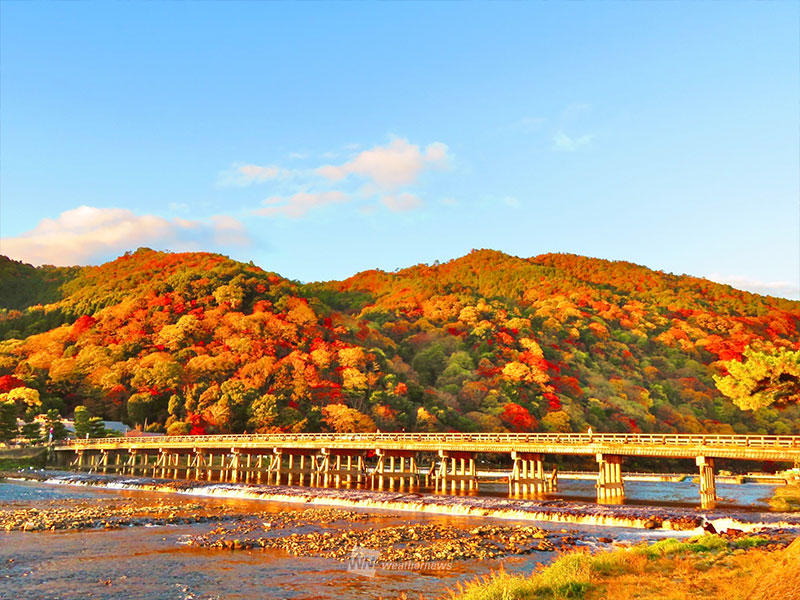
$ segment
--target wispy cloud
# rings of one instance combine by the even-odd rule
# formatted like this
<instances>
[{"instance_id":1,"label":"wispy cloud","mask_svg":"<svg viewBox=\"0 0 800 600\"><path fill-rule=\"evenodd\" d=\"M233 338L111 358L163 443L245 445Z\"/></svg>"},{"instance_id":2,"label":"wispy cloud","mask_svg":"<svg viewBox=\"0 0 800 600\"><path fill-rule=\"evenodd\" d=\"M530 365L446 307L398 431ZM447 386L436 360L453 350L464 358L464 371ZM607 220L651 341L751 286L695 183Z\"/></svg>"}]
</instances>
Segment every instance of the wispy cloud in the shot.
<instances>
[{"instance_id":1,"label":"wispy cloud","mask_svg":"<svg viewBox=\"0 0 800 600\"><path fill-rule=\"evenodd\" d=\"M386 189L393 189L415 183L425 169L445 167L448 161L447 146L439 141L428 145L423 152L419 146L412 144L406 139L399 138L384 146L377 146L361 152L354 159L339 165L325 165L315 170L318 174L332 182L338 182L351 175L355 175Z\"/></svg>"},{"instance_id":2,"label":"wispy cloud","mask_svg":"<svg viewBox=\"0 0 800 600\"><path fill-rule=\"evenodd\" d=\"M729 285L736 288L760 294L786 298L796 300L800 300L800 282L782 281L763 281L748 277L735 275L729 275L711 274L706 277L710 280Z\"/></svg>"},{"instance_id":3,"label":"wispy cloud","mask_svg":"<svg viewBox=\"0 0 800 600\"><path fill-rule=\"evenodd\" d=\"M178 218L168 219L153 215L138 215L127 209L82 206L62 213L56 219L44 219L32 230L15 237L0 238L0 252L12 258L35 264L52 264L58 266L84 264L145 245L174 250L204 249L249 244L250 240L242 224L232 217L226 216L211 217L210 222Z\"/></svg>"},{"instance_id":4,"label":"wispy cloud","mask_svg":"<svg viewBox=\"0 0 800 600\"><path fill-rule=\"evenodd\" d=\"M274 216L281 215L293 218L298 218L304 216L313 208L335 203L343 203L350 200L350 196L340 191L327 191L323 192L300 192L288 197L274 196L263 201L263 207L253 210L254 214L262 216Z\"/></svg>"},{"instance_id":5,"label":"wispy cloud","mask_svg":"<svg viewBox=\"0 0 800 600\"><path fill-rule=\"evenodd\" d=\"M313 209L330 204L342 204L359 200L360 210L366 204L372 203L374 207L383 206L393 212L413 210L423 205L423 200L412 187L419 182L424 171L447 168L451 159L447 146L441 142L434 142L423 147L411 143L407 138L395 138L387 144L364 149L358 144L349 144L339 149L343 158L339 164L331 162L340 155L336 152L319 155L327 164L315 167L289 169L278 165L259 166L251 163L237 163L219 175L220 185L243 186L258 183L275 183L273 195L262 202L261 206L251 211L252 215L297 218L305 216ZM307 154L290 154L289 159L309 159Z\"/></svg>"},{"instance_id":6,"label":"wispy cloud","mask_svg":"<svg viewBox=\"0 0 800 600\"><path fill-rule=\"evenodd\" d=\"M405 192L400 193L381 196L381 203L392 211L397 212L402 212L412 210L422 205L422 200L417 196L413 194Z\"/></svg>"},{"instance_id":7,"label":"wispy cloud","mask_svg":"<svg viewBox=\"0 0 800 600\"><path fill-rule=\"evenodd\" d=\"M280 179L285 179L293 175L294 171L275 165L268 165L262 166L251 164L238 163L233 165L228 169L220 173L218 177L218 183L222 186L247 186L256 183L262 183L273 180Z\"/></svg>"},{"instance_id":8,"label":"wispy cloud","mask_svg":"<svg viewBox=\"0 0 800 600\"><path fill-rule=\"evenodd\" d=\"M554 150L573 152L589 144L592 140L594 136L590 134L577 137L571 137L559 129L554 135L552 139Z\"/></svg>"}]
</instances>

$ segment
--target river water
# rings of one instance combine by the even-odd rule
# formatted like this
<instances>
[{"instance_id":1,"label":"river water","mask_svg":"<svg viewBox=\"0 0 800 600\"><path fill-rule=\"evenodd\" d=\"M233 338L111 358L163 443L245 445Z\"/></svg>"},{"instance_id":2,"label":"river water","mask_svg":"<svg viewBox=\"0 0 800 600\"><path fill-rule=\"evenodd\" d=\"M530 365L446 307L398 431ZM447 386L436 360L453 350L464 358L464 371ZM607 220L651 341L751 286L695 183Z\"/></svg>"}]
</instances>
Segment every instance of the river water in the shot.
<instances>
[{"instance_id":1,"label":"river water","mask_svg":"<svg viewBox=\"0 0 800 600\"><path fill-rule=\"evenodd\" d=\"M260 598L341 600L400 597L403 592L410 598L436 598L459 583L502 567L511 572L532 572L538 563L550 562L554 553L540 552L497 560L454 561L430 571L378 569L374 574L357 574L348 569L348 563L333 559L297 557L273 550L221 551L185 546L185 537L209 532L214 523L198 523L187 525L150 526L105 530L26 532L0 532L0 598L43 600L156 598L167 600ZM490 516L460 516L406 512L382 512L381 525L438 523L470 528L489 523L534 525L557 532L568 529L578 540L577 544L592 547L606 546L598 537L628 542L694 533L593 525L494 518ZM130 503L148 501L156 497L176 503L188 502L186 494L15 481L0 482L0 508L30 506L80 499L88 503L121 498ZM634 506L681 506L682 513L696 514L697 485L687 482L626 482L626 501ZM718 485L718 494L727 500L712 516L731 516L759 523L775 486L750 484L730 485ZM299 508L286 503L237 497L229 485L224 490L227 497L211 497L219 487L192 491L191 502L203 504L210 512L223 506L243 512L282 512ZM559 483L562 506L583 506L594 499L593 481L565 480ZM483 493L493 496L491 487Z\"/></svg>"}]
</instances>

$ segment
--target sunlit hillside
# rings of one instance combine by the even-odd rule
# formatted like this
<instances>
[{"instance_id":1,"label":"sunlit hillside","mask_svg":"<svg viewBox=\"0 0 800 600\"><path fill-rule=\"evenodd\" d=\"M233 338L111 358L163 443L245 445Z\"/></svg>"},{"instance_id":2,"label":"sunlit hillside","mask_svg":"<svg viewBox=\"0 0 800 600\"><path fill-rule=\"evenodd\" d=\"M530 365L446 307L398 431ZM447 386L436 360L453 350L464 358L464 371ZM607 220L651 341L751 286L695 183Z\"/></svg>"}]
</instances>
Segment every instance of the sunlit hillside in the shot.
<instances>
[{"instance_id":1,"label":"sunlit hillside","mask_svg":"<svg viewBox=\"0 0 800 600\"><path fill-rule=\"evenodd\" d=\"M419 265L395 272L366 271L343 281L302 284L213 253L170 254L141 249L98 267L38 268L3 259L0 274L0 393L22 386L38 391L44 409L57 408L65 415L82 403L94 414L169 433L299 431L419 430L424 431L566 431L575 430L787 433L800 430L800 408L742 412L716 390L711 375L723 373L722 361L738 360L746 347L765 343L795 349L800 346L800 303L748 293L702 279L667 274L631 264L556 253L523 259L484 249L443 264Z\"/></svg>"}]
</instances>

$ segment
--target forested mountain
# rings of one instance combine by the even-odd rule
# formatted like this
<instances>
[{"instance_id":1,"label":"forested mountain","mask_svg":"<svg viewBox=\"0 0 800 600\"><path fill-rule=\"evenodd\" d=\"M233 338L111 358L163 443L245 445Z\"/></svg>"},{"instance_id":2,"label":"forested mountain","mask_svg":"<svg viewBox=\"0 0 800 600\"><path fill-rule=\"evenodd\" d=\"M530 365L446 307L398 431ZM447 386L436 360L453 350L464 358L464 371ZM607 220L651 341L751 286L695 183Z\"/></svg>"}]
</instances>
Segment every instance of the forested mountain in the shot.
<instances>
[{"instance_id":1,"label":"forested mountain","mask_svg":"<svg viewBox=\"0 0 800 600\"><path fill-rule=\"evenodd\" d=\"M800 349L800 303L748 293L702 279L661 273L637 265L562 254L549 254L525 259L483 249L443 264L420 265L395 272L366 271L343 281L303 284L212 253L171 254L142 249L99 267L36 268L3 258L0 268L0 393L27 388L15 398L33 405L37 393L43 409L57 408L65 414L84 404L91 414L171 433L187 432L416 430L425 431L568 431L572 430L790 433L800 431L799 407L743 412L716 390L712 376L726 373L724 361L739 360L747 347Z\"/></svg>"}]
</instances>

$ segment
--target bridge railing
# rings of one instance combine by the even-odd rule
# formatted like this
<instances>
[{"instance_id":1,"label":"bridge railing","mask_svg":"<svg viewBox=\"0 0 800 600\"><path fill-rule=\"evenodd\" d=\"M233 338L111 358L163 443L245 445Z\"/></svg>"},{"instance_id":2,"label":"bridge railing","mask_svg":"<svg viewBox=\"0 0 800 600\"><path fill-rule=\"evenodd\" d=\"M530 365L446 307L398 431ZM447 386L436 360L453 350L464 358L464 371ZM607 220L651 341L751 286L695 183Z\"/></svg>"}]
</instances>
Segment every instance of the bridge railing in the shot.
<instances>
[{"instance_id":1,"label":"bridge railing","mask_svg":"<svg viewBox=\"0 0 800 600\"><path fill-rule=\"evenodd\" d=\"M191 444L251 444L284 446L291 443L320 445L368 445L378 447L383 443L471 444L480 445L494 444L605 445L696 446L768 448L800 448L800 436L690 434L640 434L606 433L599 434L577 433L351 433L292 433L288 434L248 434L169 436L150 436L115 438L75 439L62 442L58 446L71 446L87 448L112 444L119 447L144 446L152 447Z\"/></svg>"}]
</instances>

